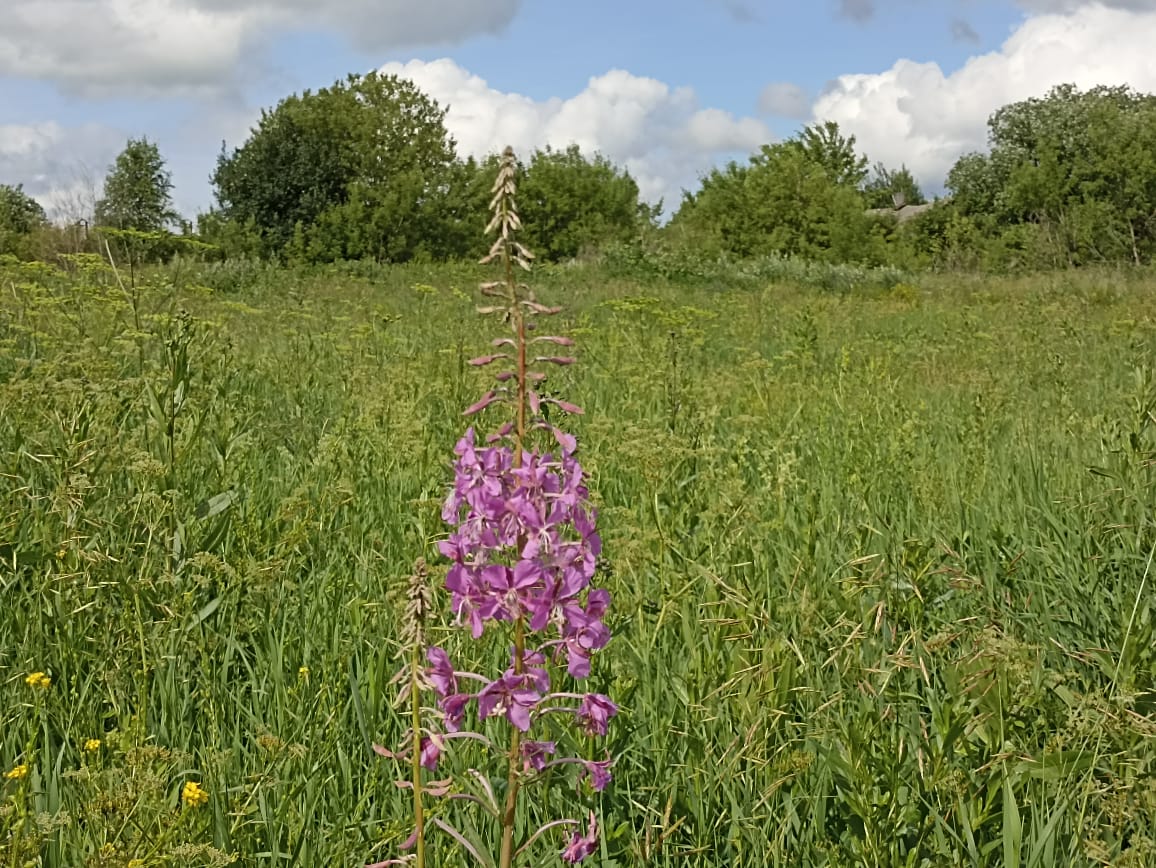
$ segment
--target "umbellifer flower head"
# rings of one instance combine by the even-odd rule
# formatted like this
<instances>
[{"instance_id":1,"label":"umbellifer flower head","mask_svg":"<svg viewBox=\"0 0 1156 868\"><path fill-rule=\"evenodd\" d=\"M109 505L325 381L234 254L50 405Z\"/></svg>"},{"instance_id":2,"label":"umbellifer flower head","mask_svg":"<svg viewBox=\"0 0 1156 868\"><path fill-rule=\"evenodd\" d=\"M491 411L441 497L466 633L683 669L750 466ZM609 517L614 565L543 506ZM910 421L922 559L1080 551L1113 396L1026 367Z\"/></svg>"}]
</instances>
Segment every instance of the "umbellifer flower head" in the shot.
<instances>
[{"instance_id":1,"label":"umbellifer flower head","mask_svg":"<svg viewBox=\"0 0 1156 868\"><path fill-rule=\"evenodd\" d=\"M28 776L29 768L27 764L19 764L5 774L4 778L11 780L20 780Z\"/></svg>"},{"instance_id":2,"label":"umbellifer flower head","mask_svg":"<svg viewBox=\"0 0 1156 868\"><path fill-rule=\"evenodd\" d=\"M191 807L198 807L207 803L209 796L207 792L201 788L199 783L192 781L187 781L182 788L182 801L187 805Z\"/></svg>"},{"instance_id":3,"label":"umbellifer flower head","mask_svg":"<svg viewBox=\"0 0 1156 868\"><path fill-rule=\"evenodd\" d=\"M37 671L29 674L25 679L25 683L29 686L38 689L47 690L51 685L51 678L42 671Z\"/></svg>"}]
</instances>

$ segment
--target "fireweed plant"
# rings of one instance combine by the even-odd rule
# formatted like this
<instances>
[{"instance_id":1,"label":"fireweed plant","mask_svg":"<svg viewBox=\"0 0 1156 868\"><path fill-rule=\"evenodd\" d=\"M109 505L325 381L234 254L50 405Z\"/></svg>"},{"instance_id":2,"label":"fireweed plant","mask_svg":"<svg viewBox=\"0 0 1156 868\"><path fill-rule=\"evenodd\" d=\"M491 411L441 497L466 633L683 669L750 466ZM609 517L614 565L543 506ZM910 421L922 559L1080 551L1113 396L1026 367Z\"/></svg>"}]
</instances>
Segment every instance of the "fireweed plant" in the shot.
<instances>
[{"instance_id":1,"label":"fireweed plant","mask_svg":"<svg viewBox=\"0 0 1156 868\"><path fill-rule=\"evenodd\" d=\"M409 761L410 778L398 783L413 794L415 830L402 848L414 853L372 865L425 864L426 797L474 802L500 826L500 849L496 862L481 844L435 813L431 820L483 865L510 868L551 828L573 827L560 857L566 863L579 863L597 849L599 828L593 811L584 823L570 818L549 821L521 841L514 841L518 796L559 766L577 768L577 782L600 792L611 780L609 756L601 760L558 756L558 745L543 731L561 722L590 737L605 735L618 707L606 695L558 690L563 672L579 682L590 674L592 653L606 646L611 636L603 620L611 600L606 590L590 587L601 545L573 437L546 419L544 404L574 415L583 410L565 401L540 394L544 365L572 365L574 357L554 353L575 343L568 337L536 335L536 317L556 315L562 309L541 304L516 275L531 268L532 254L515 239L521 224L515 208L516 160L512 149L505 149L495 183L487 232L497 236L483 263L497 263L503 279L482 284L481 293L498 302L478 309L481 314L499 316L510 332L492 342L497 352L469 361L474 366L500 365L496 386L464 412L470 417L492 406L505 407L510 417L481 443L471 426L456 445L455 478L441 514L452 531L438 547L451 562L445 581L457 625L467 628L476 642L488 631L503 631L509 639L509 666L496 678L458 670L442 647L426 647L423 625L433 606L421 564L409 585L403 640L410 656L400 677L412 720L406 747L396 753L375 745L380 755ZM455 739L468 739L504 762L504 795L481 770L471 768L463 790L454 779L423 781L422 770L436 771L443 750ZM494 719L509 731L505 746L466 725ZM423 706L420 695L436 695L436 709ZM544 442L552 452L532 447Z\"/></svg>"}]
</instances>

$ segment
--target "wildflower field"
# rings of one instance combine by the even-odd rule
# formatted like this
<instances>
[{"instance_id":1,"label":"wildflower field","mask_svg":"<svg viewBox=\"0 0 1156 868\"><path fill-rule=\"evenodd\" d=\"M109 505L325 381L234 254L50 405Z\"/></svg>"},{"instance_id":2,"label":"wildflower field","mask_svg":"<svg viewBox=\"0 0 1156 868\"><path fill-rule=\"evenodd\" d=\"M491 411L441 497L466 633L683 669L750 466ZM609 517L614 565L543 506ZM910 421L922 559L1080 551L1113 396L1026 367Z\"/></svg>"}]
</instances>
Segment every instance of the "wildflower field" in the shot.
<instances>
[{"instance_id":1,"label":"wildflower field","mask_svg":"<svg viewBox=\"0 0 1156 868\"><path fill-rule=\"evenodd\" d=\"M595 656L584 689L611 696L619 708L604 738L570 737L568 753L612 762L613 783L600 791L561 772L519 804L519 838L558 816L596 814L602 832L590 864L609 866L1150 866L1156 863L1156 655L1152 452L1156 449L1156 278L1139 272L1061 274L1017 279L935 276L838 290L736 268L679 280L639 269L583 265L534 272L541 298L567 307L549 326L577 340L578 363L552 370L545 390L586 409L565 423L576 439L603 544L595 583L610 592L609 644ZM500 670L510 648L452 625L442 508L453 479L454 444L492 411L464 419L489 379L466 362L489 351L491 331L473 312L484 269L467 266L333 267L321 270L179 264L131 275L84 255L65 268L0 262L0 866L354 866L395 857L414 820L403 767L372 748L399 744L409 723L398 697L407 578L424 556L435 592L431 639L469 669ZM495 833L462 803L430 807L496 849ZM558 865L569 831L548 829L525 864ZM430 832L429 865L467 865L451 838ZM472 766L470 743L453 743L440 760L451 773Z\"/></svg>"}]
</instances>

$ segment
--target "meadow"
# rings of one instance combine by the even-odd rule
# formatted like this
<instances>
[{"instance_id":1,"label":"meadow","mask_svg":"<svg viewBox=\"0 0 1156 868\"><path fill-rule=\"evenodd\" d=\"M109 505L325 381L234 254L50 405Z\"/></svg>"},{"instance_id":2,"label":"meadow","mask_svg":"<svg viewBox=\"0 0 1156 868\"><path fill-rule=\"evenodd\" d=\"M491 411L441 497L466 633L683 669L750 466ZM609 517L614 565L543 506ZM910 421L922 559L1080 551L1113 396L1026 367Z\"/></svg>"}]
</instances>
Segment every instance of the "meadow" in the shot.
<instances>
[{"instance_id":1,"label":"meadow","mask_svg":"<svg viewBox=\"0 0 1156 868\"><path fill-rule=\"evenodd\" d=\"M1156 277L1140 271L1062 273L1019 278L935 275L858 287L734 267L688 278L593 264L542 270L534 277L544 299L567 305L558 328L578 340L579 361L551 381L587 412L574 423L605 546L599 583L612 592L612 644L596 658L590 686L620 703L606 743L615 761L613 785L597 795L552 785L518 822L530 829L563 803L590 804L603 820L600 866L1149 866L1156 863L1156 661L1152 496L1156 435ZM436 585L447 567L436 548L454 444L468 425L461 412L485 386L466 360L485 351L491 332L473 312L481 270L472 266L336 267L312 270L179 264L131 276L85 255L64 268L3 262L0 278L0 866L352 866L390 857L409 830L409 803L371 743L396 743L406 725L395 705L400 596L417 557L428 558ZM502 653L444 629L446 647L463 657ZM433 865L466 865L447 839L434 838ZM558 864L559 835L532 864Z\"/></svg>"}]
</instances>

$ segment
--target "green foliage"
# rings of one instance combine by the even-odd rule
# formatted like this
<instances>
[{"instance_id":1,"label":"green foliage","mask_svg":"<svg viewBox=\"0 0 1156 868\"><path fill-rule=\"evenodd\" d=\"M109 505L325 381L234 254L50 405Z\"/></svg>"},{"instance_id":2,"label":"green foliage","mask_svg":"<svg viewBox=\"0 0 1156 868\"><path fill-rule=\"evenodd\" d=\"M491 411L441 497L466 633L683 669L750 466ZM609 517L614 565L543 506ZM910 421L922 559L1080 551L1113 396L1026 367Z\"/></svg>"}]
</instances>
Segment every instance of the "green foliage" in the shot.
<instances>
[{"instance_id":1,"label":"green foliage","mask_svg":"<svg viewBox=\"0 0 1156 868\"><path fill-rule=\"evenodd\" d=\"M43 207L33 198L24 192L22 185L0 185L0 233L16 235L30 233L46 224L47 218Z\"/></svg>"},{"instance_id":2,"label":"green foliage","mask_svg":"<svg viewBox=\"0 0 1156 868\"><path fill-rule=\"evenodd\" d=\"M47 224L47 218L43 207L34 199L23 191L22 185L0 185L0 254L8 253L27 259L32 248L30 237L36 230L44 228Z\"/></svg>"},{"instance_id":3,"label":"green foliage","mask_svg":"<svg viewBox=\"0 0 1156 868\"><path fill-rule=\"evenodd\" d=\"M213 209L197 217L197 234L204 242L212 247L220 259L240 259L259 258L263 252L262 237L252 219L245 222L227 219L219 209Z\"/></svg>"},{"instance_id":4,"label":"green foliage","mask_svg":"<svg viewBox=\"0 0 1156 868\"><path fill-rule=\"evenodd\" d=\"M599 261L611 276L651 284L677 284L692 287L703 287L755 289L770 283L839 294L886 291L913 279L905 270L891 265L867 266L787 257L777 254L742 259L705 253L694 246L671 241L669 234L608 247Z\"/></svg>"},{"instance_id":5,"label":"green foliage","mask_svg":"<svg viewBox=\"0 0 1156 868\"><path fill-rule=\"evenodd\" d=\"M897 170L891 170L881 163L875 163L872 176L863 186L866 206L870 208L890 208L905 205L920 205L927 201L914 177L905 165Z\"/></svg>"},{"instance_id":6,"label":"green foliage","mask_svg":"<svg viewBox=\"0 0 1156 868\"><path fill-rule=\"evenodd\" d=\"M831 180L838 185L858 189L868 177L867 158L856 151L856 137L843 135L836 121L827 121L820 124L807 125L797 136L790 140L791 146L798 149L808 161L823 168Z\"/></svg>"},{"instance_id":7,"label":"green foliage","mask_svg":"<svg viewBox=\"0 0 1156 868\"><path fill-rule=\"evenodd\" d=\"M1102 262L1128 261L1137 264L1151 260L1156 248L1156 98L1124 87L1097 87L1083 93L1070 84L1054 88L1044 99L1030 99L1004 106L989 118L990 155L967 154L952 169L947 181L957 207L990 237L994 236L1028 267L1057 267Z\"/></svg>"},{"instance_id":8,"label":"green foliage","mask_svg":"<svg viewBox=\"0 0 1156 868\"><path fill-rule=\"evenodd\" d=\"M563 150L537 150L520 176L518 206L526 229L524 240L536 256L547 261L559 261L573 258L585 251L592 251L614 242L630 241L645 227L652 224L661 205L653 209L640 202L638 185L631 176L599 154L587 159L575 144ZM487 167L486 176L494 174Z\"/></svg>"},{"instance_id":9,"label":"green foliage","mask_svg":"<svg viewBox=\"0 0 1156 868\"><path fill-rule=\"evenodd\" d=\"M179 217L173 208L171 196L172 186L171 176L156 144L142 139L130 139L109 170L104 183L103 196L96 204L95 217L98 226L149 233L166 231L177 224Z\"/></svg>"},{"instance_id":10,"label":"green foliage","mask_svg":"<svg viewBox=\"0 0 1156 868\"><path fill-rule=\"evenodd\" d=\"M673 283L585 266L544 270L535 281L572 296L561 327L581 333L584 363L565 369L559 386L587 409L577 427L599 512L615 640L598 659L591 687L619 698L623 711L611 732L616 784L600 797L606 844L598 864L626 866L868 866L1153 865L1156 663L1152 577L1156 372L1151 273L1091 271L1027 279L928 278L835 297L771 274L820 267L792 261L686 262L673 250L661 268L717 270ZM322 269L220 262L179 280L178 265L143 272L136 308L99 256L77 256L66 269L4 260L0 279L0 745L0 860L49 867L155 865L359 865L392 855L411 827L391 769L369 746L398 741L407 724L394 709L401 582L419 553L435 565L451 445L463 426L458 412L479 383L466 362L479 352L466 267L357 263ZM523 829L553 815L562 793L552 789L518 816ZM483 657L447 635L453 657L483 669L500 657ZM442 760L461 772L473 757L455 741ZM190 780L209 796L203 806L181 801ZM431 865L462 864L437 842ZM24 678L38 670L53 680L39 693ZM204 292L212 274L230 294Z\"/></svg>"},{"instance_id":11,"label":"green foliage","mask_svg":"<svg viewBox=\"0 0 1156 868\"><path fill-rule=\"evenodd\" d=\"M865 214L864 199L857 187L862 161L846 151L854 142L837 136L837 127L829 125L805 134L803 138L763 147L744 167L732 162L724 169L714 169L703 180L699 192L687 194L672 222L672 230L686 233L692 242L740 256L778 255L827 261L876 263L884 260L883 229Z\"/></svg>"},{"instance_id":12,"label":"green foliage","mask_svg":"<svg viewBox=\"0 0 1156 868\"><path fill-rule=\"evenodd\" d=\"M461 230L455 226L468 207L472 173L457 164L453 142L444 128L444 110L407 80L373 73L346 79L319 91L290 96L263 114L247 141L230 154L222 150L213 178L220 207L218 220L236 226L232 236L251 253L254 235L263 255L282 255L313 262L368 258L391 261L464 255Z\"/></svg>"},{"instance_id":13,"label":"green foliage","mask_svg":"<svg viewBox=\"0 0 1156 868\"><path fill-rule=\"evenodd\" d=\"M988 155L977 153L969 153L961 157L953 166L949 172L946 183L953 202L960 212L966 215L994 215L997 201L1001 194L1003 183L996 170L994 162Z\"/></svg>"}]
</instances>

